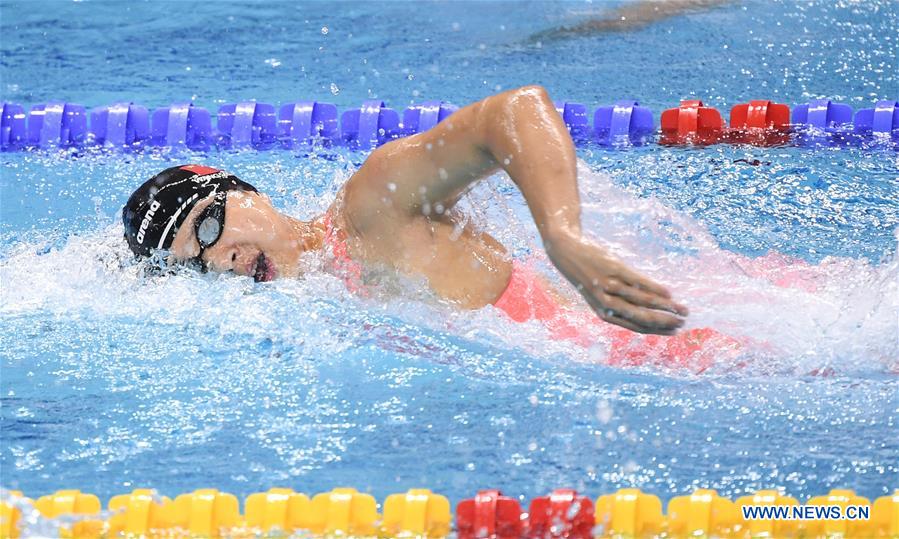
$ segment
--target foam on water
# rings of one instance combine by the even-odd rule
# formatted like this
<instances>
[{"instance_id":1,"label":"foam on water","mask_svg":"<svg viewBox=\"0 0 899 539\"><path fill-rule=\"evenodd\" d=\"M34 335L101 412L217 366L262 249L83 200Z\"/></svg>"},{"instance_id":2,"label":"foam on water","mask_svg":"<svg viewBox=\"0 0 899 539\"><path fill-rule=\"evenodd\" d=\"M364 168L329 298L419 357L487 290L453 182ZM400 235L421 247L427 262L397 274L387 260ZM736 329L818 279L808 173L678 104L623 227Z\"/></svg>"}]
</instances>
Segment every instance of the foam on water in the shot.
<instances>
[{"instance_id":1,"label":"foam on water","mask_svg":"<svg viewBox=\"0 0 899 539\"><path fill-rule=\"evenodd\" d=\"M861 373L896 371L899 354L894 323L897 316L897 263L895 257L876 264L866 260L828 256L816 264L772 252L755 259L722 249L705 227L685 213L671 209L654 197L638 197L581 161L579 173L584 201L584 228L625 262L667 285L692 309L687 328L712 327L731 335L751 338L754 344L731 361L752 362L768 371ZM316 341L316 346L335 347L348 346L346 339L334 339L325 319L310 320L299 335L283 321L293 316L313 314L316 305L326 304L349 319L361 311L387 315L401 321L476 339L481 335L495 335L505 347L522 348L545 358L560 352L580 361L600 362L608 350L588 349L548 340L540 324L514 324L490 307L476 313L460 313L427 297L425 282L407 278L403 286L413 299L392 298L382 292L373 300L350 296L339 280L319 271L310 271L304 278L259 285L248 279L228 275L206 276L190 271L148 277L146 265L133 262L122 238L117 215L97 227L64 237L45 236L12 244L0 264L0 276L5 288L2 312L5 317L41 314L122 319L158 324L181 324L185 321L224 332ZM496 188L505 181L500 178L476 191L467 203L485 226L516 251L546 262L523 213L519 197ZM325 206L348 172L336 171L325 193L298 199L287 211L306 217ZM547 270L562 290L572 290L547 265ZM507 199L497 205L496 194Z\"/></svg>"},{"instance_id":2,"label":"foam on water","mask_svg":"<svg viewBox=\"0 0 899 539\"><path fill-rule=\"evenodd\" d=\"M121 236L118 209L138 181L180 161L223 166L273 196L276 206L304 219L324 210L359 161L353 155L299 160L284 152L171 155L151 152L126 156L33 154L8 157L3 180L4 216L0 251L3 449L4 487L23 489L30 496L73 485L104 496L149 486L169 496L207 485L243 495L277 484L316 493L339 484L353 485L379 496L424 484L457 500L487 482L530 497L567 484L595 494L633 485L666 497L703 484L731 496L777 484L794 495L817 494L836 482L873 497L895 484L895 375L896 263L878 228L866 223L869 252L887 252L879 259L834 247L817 260L785 247L788 257L720 248L720 219L696 212L678 196L703 197L696 185L666 191L689 171L674 173L669 182L638 183L653 172L631 169L667 159L702 167L702 152L669 151L588 157L579 170L586 230L630 264L670 286L691 309L690 327L710 326L760 342L733 359L711 351L722 364L702 374L648 365L634 370L603 366L604 342L590 348L552 339L540 323L513 323L492 307L462 312L432 298L419 278L399 279L358 298L310 257L305 278L257 284L246 278L183 271L155 276L133 261ZM523 201L506 177L498 176L479 186L464 202L465 210L520 258L535 258L560 287L568 287L547 265ZM734 226L750 240L764 232L750 215L735 213ZM875 210L885 224L896 221L883 197L850 203ZM867 197L879 192L876 181L892 174L872 166ZM759 212L751 204L717 199L732 211ZM753 167L762 184L771 173ZM730 193L741 185L735 180L724 184ZM821 163L802 155L817 170Z\"/></svg>"},{"instance_id":3,"label":"foam on water","mask_svg":"<svg viewBox=\"0 0 899 539\"><path fill-rule=\"evenodd\" d=\"M765 148L723 145L702 149L650 147L614 151L584 150L581 171L585 229L629 263L666 284L691 308L690 327L711 326L757 343L700 376L684 370L610 368L601 364L607 350L552 340L540 324L512 324L492 308L463 313L433 300L415 278L402 281L405 293L355 297L335 278L317 270L304 279L256 285L244 278L190 274L148 276L129 260L116 213L138 182L171 165L193 161L228 169L260 188L291 214L306 218L323 210L361 158L355 154L299 159L291 152L182 154L154 151L107 155L103 150L3 154L0 182L0 408L2 484L34 497L61 488L79 488L106 497L146 486L171 496L207 485L242 496L277 485L312 493L350 484L379 497L424 485L457 501L488 485L529 498L569 485L593 496L632 486L667 498L707 486L730 498L775 486L800 499L845 486L871 498L892 492L899 477L896 254L899 196L896 152L882 141L869 148ZM36 11L32 2L4 1L2 99L27 105L59 99L96 107L128 99L151 108L187 100L214 112L222 102L331 99L342 109L380 98L395 108L440 97L461 105L494 91L539 82L555 97L595 106L633 97L657 113L692 95L723 111L747 99L768 98L791 105L822 97L862 108L896 94L897 2L810 1L734 4L670 19L627 33L597 33L533 41L535 35L609 14L608 4L484 4L481 10L450 2L410 11L405 4L359 4L342 10L285 4L196 3L190 19L168 17L169 5L76 2ZM475 219L520 257L540 257L540 245L521 198L505 178L478 187L466 205ZM209 39L203 21L215 19L229 39ZM101 33L111 43L141 42L141 46L95 48ZM56 535L31 511L35 535Z\"/></svg>"}]
</instances>

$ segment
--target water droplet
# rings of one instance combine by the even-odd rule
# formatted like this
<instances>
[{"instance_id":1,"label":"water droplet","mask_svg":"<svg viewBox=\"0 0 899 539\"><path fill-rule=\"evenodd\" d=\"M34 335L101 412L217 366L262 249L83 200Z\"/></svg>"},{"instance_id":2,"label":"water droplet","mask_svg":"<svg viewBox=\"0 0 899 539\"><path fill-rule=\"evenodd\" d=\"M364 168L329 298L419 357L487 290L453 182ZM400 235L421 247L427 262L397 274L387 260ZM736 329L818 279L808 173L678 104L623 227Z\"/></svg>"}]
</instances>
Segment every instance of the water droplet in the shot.
<instances>
[{"instance_id":1,"label":"water droplet","mask_svg":"<svg viewBox=\"0 0 899 539\"><path fill-rule=\"evenodd\" d=\"M324 35L328 35L329 31L329 29L327 26L323 26L321 29L321 34Z\"/></svg>"},{"instance_id":2,"label":"water droplet","mask_svg":"<svg viewBox=\"0 0 899 539\"><path fill-rule=\"evenodd\" d=\"M611 420L613 416L613 409L611 405L608 400L602 400L597 403L596 410L596 416L598 421L603 424L607 424Z\"/></svg>"}]
</instances>

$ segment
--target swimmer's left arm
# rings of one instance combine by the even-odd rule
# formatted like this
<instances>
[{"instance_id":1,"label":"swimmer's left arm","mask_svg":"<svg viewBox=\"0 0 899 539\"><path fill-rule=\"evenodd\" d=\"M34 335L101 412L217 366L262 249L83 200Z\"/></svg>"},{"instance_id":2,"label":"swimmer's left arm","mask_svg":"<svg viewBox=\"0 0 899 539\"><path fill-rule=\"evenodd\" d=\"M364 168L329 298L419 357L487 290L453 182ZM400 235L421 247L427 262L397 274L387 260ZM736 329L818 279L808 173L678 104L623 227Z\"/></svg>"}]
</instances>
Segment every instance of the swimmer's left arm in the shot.
<instances>
[{"instance_id":1,"label":"swimmer's left arm","mask_svg":"<svg viewBox=\"0 0 899 539\"><path fill-rule=\"evenodd\" d=\"M576 157L570 137L545 90L537 86L529 86L495 95L460 109L429 131L393 141L375 150L346 185L347 203L352 206L353 222L363 229L368 218L380 224L387 215L400 219L432 212L438 204L448 210L468 187L501 168L508 172L526 198L542 238L562 227L580 234L580 204L576 181Z\"/></svg>"},{"instance_id":2,"label":"swimmer's left arm","mask_svg":"<svg viewBox=\"0 0 899 539\"><path fill-rule=\"evenodd\" d=\"M643 333L672 334L683 324L686 308L674 302L665 288L632 270L581 234L580 209L574 145L562 120L545 90L536 86L529 86L492 96L461 109L429 131L389 143L376 150L345 186L345 214L352 227L363 237L367 230L377 230L379 236L389 236L396 225L421 216L438 214L452 206L461 194L474 183L501 168L507 172L524 196L551 260L564 276L575 286L599 317L609 322Z\"/></svg>"}]
</instances>

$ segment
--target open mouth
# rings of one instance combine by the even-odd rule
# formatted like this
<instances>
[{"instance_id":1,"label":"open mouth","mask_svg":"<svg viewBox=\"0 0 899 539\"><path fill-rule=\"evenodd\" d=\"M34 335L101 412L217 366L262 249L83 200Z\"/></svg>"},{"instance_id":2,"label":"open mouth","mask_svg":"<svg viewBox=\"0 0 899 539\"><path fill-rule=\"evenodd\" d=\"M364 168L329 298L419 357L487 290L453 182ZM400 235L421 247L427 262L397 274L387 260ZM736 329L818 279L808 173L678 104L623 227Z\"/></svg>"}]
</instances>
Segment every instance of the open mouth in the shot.
<instances>
[{"instance_id":1,"label":"open mouth","mask_svg":"<svg viewBox=\"0 0 899 539\"><path fill-rule=\"evenodd\" d=\"M271 281L274 277L275 273L271 263L265 256L264 253L260 253L256 260L253 276L255 282L264 282Z\"/></svg>"}]
</instances>

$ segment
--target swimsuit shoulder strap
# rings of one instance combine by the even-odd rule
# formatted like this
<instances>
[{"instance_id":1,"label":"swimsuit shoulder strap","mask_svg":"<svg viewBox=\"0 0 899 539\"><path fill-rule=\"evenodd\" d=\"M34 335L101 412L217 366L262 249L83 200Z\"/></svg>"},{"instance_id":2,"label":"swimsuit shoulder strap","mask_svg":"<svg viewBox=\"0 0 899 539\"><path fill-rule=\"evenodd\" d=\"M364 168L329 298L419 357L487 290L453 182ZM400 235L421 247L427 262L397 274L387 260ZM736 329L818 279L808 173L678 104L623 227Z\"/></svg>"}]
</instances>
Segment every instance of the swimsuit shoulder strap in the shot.
<instances>
[{"instance_id":1,"label":"swimsuit shoulder strap","mask_svg":"<svg viewBox=\"0 0 899 539\"><path fill-rule=\"evenodd\" d=\"M325 227L325 234L323 240L326 250L330 252L332 269L345 281L348 289L355 293L363 293L362 265L350 257L348 248L346 231L336 224L332 213L335 209L334 205L324 214L323 223Z\"/></svg>"}]
</instances>

